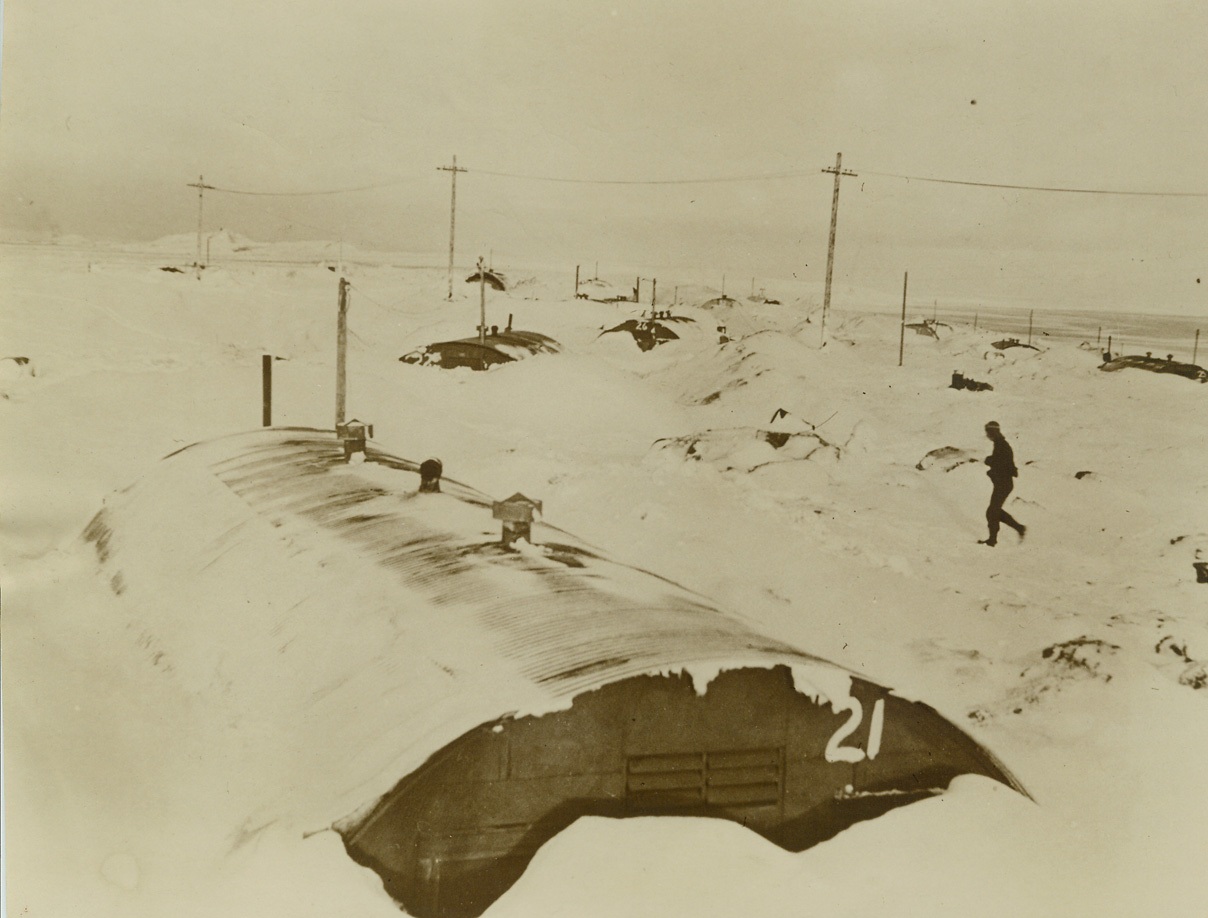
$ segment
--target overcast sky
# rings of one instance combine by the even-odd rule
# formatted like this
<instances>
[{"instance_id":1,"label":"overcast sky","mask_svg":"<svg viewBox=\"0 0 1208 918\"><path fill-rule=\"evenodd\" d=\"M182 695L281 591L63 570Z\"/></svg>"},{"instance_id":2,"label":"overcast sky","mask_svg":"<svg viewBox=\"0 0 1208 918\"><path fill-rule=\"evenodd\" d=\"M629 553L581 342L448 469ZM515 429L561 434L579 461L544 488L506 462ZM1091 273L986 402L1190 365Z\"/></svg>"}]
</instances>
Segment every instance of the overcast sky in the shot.
<instances>
[{"instance_id":1,"label":"overcast sky","mask_svg":"<svg viewBox=\"0 0 1208 918\"><path fill-rule=\"evenodd\" d=\"M820 172L839 153L858 177L842 181L836 280L865 291L900 291L904 269L919 295L992 302L1208 314L1208 199L1041 193L903 181L880 173L1013 184L1112 189L1208 192L1208 3L932 0L747 2L448 0L205 0L6 0L0 90L0 220L9 235L34 231L135 240L196 231L197 198L188 181L259 191L317 191L393 182L373 191L310 197L206 196L206 225L257 238L334 238L441 257L447 244L450 156L471 170L458 183L458 261L493 248L496 261L677 265L737 277L823 277L833 180ZM487 176L484 171L576 179L688 179L800 172L789 178L702 185L583 185Z\"/></svg>"}]
</instances>

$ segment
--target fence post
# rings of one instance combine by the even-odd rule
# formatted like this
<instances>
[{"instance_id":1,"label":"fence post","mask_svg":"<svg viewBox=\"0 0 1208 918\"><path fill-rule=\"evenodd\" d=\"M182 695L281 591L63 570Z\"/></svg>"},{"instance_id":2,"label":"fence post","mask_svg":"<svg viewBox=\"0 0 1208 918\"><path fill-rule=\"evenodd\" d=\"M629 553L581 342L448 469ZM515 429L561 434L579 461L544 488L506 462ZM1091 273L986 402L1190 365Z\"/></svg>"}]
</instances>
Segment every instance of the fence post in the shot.
<instances>
[{"instance_id":1,"label":"fence post","mask_svg":"<svg viewBox=\"0 0 1208 918\"><path fill-rule=\"evenodd\" d=\"M267 427L272 426L272 362L274 358L266 353L262 358L262 426Z\"/></svg>"}]
</instances>

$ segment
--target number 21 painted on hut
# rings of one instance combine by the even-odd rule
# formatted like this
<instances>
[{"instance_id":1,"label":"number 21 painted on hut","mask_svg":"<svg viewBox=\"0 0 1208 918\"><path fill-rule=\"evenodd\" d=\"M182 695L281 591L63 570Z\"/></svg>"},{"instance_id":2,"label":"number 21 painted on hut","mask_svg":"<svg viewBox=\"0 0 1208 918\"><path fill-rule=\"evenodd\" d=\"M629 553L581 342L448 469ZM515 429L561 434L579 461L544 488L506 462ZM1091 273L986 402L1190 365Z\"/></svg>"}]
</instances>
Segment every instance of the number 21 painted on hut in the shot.
<instances>
[{"instance_id":1,"label":"number 21 painted on hut","mask_svg":"<svg viewBox=\"0 0 1208 918\"><path fill-rule=\"evenodd\" d=\"M842 746L843 741L852 735L859 727L863 717L863 706L857 698L851 697L832 704L836 714L845 711L851 712L846 722L832 735L825 748L824 757L827 762L840 762L857 763L865 759L874 760L880 750L884 718L884 699L877 699L873 708L867 744L867 750L852 746Z\"/></svg>"}]
</instances>

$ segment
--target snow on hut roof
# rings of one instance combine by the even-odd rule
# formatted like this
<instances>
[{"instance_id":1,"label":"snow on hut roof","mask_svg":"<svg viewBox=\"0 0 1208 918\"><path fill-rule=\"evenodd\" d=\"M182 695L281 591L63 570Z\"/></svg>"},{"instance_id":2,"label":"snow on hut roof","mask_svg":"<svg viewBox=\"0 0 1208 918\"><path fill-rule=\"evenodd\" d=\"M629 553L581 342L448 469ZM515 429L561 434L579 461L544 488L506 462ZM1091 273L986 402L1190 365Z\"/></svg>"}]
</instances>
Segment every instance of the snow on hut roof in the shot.
<instances>
[{"instance_id":1,"label":"snow on hut roof","mask_svg":"<svg viewBox=\"0 0 1208 918\"><path fill-rule=\"evenodd\" d=\"M492 269L487 269L481 272L476 271L466 278L465 283L479 283L482 279L489 286L498 291L503 291L507 289L507 277L501 272L495 271Z\"/></svg>"},{"instance_id":2,"label":"snow on hut roof","mask_svg":"<svg viewBox=\"0 0 1208 918\"><path fill-rule=\"evenodd\" d=\"M440 494L418 494L418 465L368 444L364 464L345 464L341 444L331 432L278 427L193 445L169 456L140 481L110 499L86 532L127 606L137 611L133 625L155 645L178 684L264 722L288 723L287 775L265 790L264 818L302 817L326 825L380 796L433 753L470 729L509 714L537 714L565 708L580 693L639 674L688 671L703 692L709 678L728 667L789 665L802 693L822 700L848 697L850 672L764 635L704 598L657 575L619 563L541 520L533 523L533 546L504 550L490 497L445 477Z\"/></svg>"}]
</instances>

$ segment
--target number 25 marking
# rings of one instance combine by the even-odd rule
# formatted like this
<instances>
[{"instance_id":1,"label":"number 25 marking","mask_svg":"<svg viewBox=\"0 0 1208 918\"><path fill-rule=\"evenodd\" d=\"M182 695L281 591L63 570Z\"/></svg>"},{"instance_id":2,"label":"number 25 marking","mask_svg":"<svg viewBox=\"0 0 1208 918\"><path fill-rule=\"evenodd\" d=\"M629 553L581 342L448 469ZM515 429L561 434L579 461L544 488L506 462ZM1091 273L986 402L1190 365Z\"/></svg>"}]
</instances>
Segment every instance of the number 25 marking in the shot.
<instances>
[{"instance_id":1,"label":"number 25 marking","mask_svg":"<svg viewBox=\"0 0 1208 918\"><path fill-rule=\"evenodd\" d=\"M859 727L863 717L863 707L858 699L851 697L841 702L834 703L834 712L851 711L850 715L846 722L833 734L826 746L824 755L826 762L840 762L857 763L865 759L874 760L880 751L884 718L884 699L878 699L874 703L866 751L857 747L842 745L843 741L852 735Z\"/></svg>"}]
</instances>

